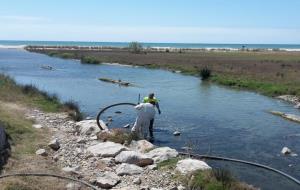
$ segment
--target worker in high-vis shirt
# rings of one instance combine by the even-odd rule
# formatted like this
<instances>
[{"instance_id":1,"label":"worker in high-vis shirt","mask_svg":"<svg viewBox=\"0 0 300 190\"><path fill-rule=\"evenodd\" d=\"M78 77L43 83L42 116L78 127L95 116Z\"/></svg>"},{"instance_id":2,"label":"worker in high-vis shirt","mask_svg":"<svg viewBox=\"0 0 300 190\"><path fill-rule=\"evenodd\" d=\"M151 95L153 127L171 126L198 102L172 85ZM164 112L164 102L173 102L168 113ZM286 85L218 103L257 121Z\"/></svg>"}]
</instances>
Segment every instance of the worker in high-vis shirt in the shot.
<instances>
[{"instance_id":1,"label":"worker in high-vis shirt","mask_svg":"<svg viewBox=\"0 0 300 190\"><path fill-rule=\"evenodd\" d=\"M161 112L158 101L155 97L154 93L150 93L147 97L144 97L143 102L144 103L152 103L157 109L159 114L161 114ZM153 132L154 116L153 119L150 120L149 131L151 140L152 138L153 140L154 135L153 137Z\"/></svg>"}]
</instances>

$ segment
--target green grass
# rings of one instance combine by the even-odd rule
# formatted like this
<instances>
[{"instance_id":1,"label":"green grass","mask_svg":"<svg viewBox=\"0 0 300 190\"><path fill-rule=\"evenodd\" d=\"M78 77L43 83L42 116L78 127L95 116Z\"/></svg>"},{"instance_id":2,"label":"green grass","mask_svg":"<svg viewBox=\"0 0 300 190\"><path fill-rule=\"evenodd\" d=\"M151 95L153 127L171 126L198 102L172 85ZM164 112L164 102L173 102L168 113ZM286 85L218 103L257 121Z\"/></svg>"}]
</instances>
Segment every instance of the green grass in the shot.
<instances>
[{"instance_id":1,"label":"green grass","mask_svg":"<svg viewBox=\"0 0 300 190\"><path fill-rule=\"evenodd\" d=\"M31 107L36 107L46 112L56 112L65 111L69 113L70 117L77 121L83 118L83 116L77 104L71 101L67 102L64 104L60 102L59 98L55 95L46 93L48 92L41 91L36 87L32 85L19 85L11 78L5 75L0 74L0 101L9 102L13 102L17 103L24 104Z\"/></svg>"},{"instance_id":2,"label":"green grass","mask_svg":"<svg viewBox=\"0 0 300 190\"><path fill-rule=\"evenodd\" d=\"M258 92L268 96L276 96L286 94L288 94L300 96L300 87L298 86L286 84L273 83L269 82L264 82L252 79L250 79L243 77L237 77L222 75L214 75L210 80L219 84L235 88L241 89L245 89Z\"/></svg>"},{"instance_id":3,"label":"green grass","mask_svg":"<svg viewBox=\"0 0 300 190\"><path fill-rule=\"evenodd\" d=\"M161 162L157 164L157 167L160 169L175 169L176 167L177 162L182 158L177 157L176 158L172 158Z\"/></svg>"}]
</instances>

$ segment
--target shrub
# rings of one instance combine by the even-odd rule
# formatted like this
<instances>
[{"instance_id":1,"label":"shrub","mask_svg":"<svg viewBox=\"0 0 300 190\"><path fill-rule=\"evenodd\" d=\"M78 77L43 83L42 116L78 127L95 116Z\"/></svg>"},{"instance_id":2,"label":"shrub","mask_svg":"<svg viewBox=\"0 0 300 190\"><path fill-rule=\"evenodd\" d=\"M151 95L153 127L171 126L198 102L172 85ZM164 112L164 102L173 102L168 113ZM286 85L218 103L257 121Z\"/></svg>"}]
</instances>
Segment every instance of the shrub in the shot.
<instances>
[{"instance_id":1,"label":"shrub","mask_svg":"<svg viewBox=\"0 0 300 190\"><path fill-rule=\"evenodd\" d=\"M81 63L94 64L99 64L100 62L97 58L90 56L85 56L81 57Z\"/></svg>"},{"instance_id":2,"label":"shrub","mask_svg":"<svg viewBox=\"0 0 300 190\"><path fill-rule=\"evenodd\" d=\"M138 136L134 133L127 132L126 130L122 129L113 129L109 132L102 132L98 134L98 139L102 140L103 141L109 141L117 143L123 144L127 143L130 144L132 140L138 140Z\"/></svg>"},{"instance_id":3,"label":"shrub","mask_svg":"<svg viewBox=\"0 0 300 190\"><path fill-rule=\"evenodd\" d=\"M130 52L135 53L137 54L142 52L143 48L142 44L138 42L130 42L128 47Z\"/></svg>"},{"instance_id":4,"label":"shrub","mask_svg":"<svg viewBox=\"0 0 300 190\"><path fill-rule=\"evenodd\" d=\"M206 67L202 68L200 71L200 75L202 80L207 80L211 75L211 70Z\"/></svg>"},{"instance_id":5,"label":"shrub","mask_svg":"<svg viewBox=\"0 0 300 190\"><path fill-rule=\"evenodd\" d=\"M63 105L64 112L65 111L67 111L69 116L75 121L79 121L83 119L83 114L80 110L79 105L75 102L71 100L66 102Z\"/></svg>"}]
</instances>

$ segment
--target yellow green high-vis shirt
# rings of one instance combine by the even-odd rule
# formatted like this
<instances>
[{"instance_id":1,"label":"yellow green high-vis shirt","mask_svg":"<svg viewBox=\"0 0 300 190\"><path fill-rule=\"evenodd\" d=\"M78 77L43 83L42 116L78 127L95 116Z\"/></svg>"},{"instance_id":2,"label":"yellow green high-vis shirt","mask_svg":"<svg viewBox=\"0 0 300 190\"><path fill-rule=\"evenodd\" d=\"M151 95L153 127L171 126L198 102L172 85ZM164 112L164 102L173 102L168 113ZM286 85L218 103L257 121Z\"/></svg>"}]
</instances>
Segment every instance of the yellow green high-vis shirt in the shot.
<instances>
[{"instance_id":1,"label":"yellow green high-vis shirt","mask_svg":"<svg viewBox=\"0 0 300 190\"><path fill-rule=\"evenodd\" d=\"M151 99L148 97L144 97L143 102L144 103L148 103L153 102L158 103L158 101L155 97L152 99Z\"/></svg>"}]
</instances>

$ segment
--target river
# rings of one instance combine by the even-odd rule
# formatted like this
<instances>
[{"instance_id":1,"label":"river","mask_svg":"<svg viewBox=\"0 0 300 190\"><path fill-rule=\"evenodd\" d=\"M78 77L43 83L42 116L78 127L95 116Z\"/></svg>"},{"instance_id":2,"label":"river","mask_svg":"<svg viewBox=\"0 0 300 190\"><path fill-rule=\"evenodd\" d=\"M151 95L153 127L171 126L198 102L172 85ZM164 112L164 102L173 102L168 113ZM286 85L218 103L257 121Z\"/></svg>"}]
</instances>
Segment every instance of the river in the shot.
<instances>
[{"instance_id":1,"label":"river","mask_svg":"<svg viewBox=\"0 0 300 190\"><path fill-rule=\"evenodd\" d=\"M279 153L285 145L300 155L300 136L294 134L300 134L300 125L273 115L269 114L267 110L274 110L289 113L299 114L298 110L294 109L291 104L255 93L246 91L235 90L212 84L200 82L199 78L157 69L149 69L138 67L105 64L99 65L82 64L78 61L49 57L45 55L29 52L19 49L0 49L0 71L14 77L17 82L23 84L32 84L43 90L56 94L64 101L72 99L78 103L87 116L94 117L99 109L114 103L127 102L137 103L139 94L144 97L150 92L155 92L160 102L162 114L156 115L155 128L155 144L162 146L170 146L179 150L184 146L191 146L196 153L224 156L256 162L277 168L299 179L300 173L299 157L283 156ZM283 178L263 170L224 162L208 161L212 166L226 168L232 170L235 175L249 183L267 189L300 189L292 183ZM113 126L120 126L134 121L134 110L129 107L119 108L124 113L117 115L112 112L105 115L113 115L114 121ZM134 83L135 87L121 87L117 85L103 82L97 79L104 78L120 79ZM176 137L171 134L177 129L181 131L183 135ZM42 69L41 65L48 65L54 68L53 70Z\"/></svg>"}]
</instances>

